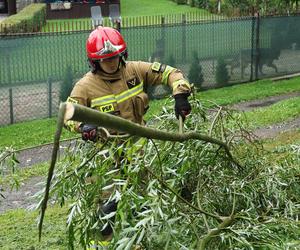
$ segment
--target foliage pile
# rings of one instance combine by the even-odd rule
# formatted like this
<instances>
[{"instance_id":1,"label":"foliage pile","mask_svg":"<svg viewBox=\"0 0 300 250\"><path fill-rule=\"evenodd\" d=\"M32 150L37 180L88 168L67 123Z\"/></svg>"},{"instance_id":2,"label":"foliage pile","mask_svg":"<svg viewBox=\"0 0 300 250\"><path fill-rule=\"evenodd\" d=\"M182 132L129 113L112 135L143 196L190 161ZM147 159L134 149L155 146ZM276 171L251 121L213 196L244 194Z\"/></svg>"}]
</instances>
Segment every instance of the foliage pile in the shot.
<instances>
[{"instance_id":1,"label":"foliage pile","mask_svg":"<svg viewBox=\"0 0 300 250\"><path fill-rule=\"evenodd\" d=\"M185 121L185 130L194 131L225 141L240 164L233 163L219 146L201 141L191 140L181 143L130 138L122 142L118 141L102 143L78 143L66 156L59 164L52 181L51 194L61 205L69 204L70 208L67 222L70 247L78 240L84 246L92 239L98 239L101 230L109 223L113 224L112 218L116 217L114 225L114 236L110 245L111 249L129 249L134 245L141 245L146 249L244 249L263 248L282 249L299 246L299 234L300 230L298 221L300 196L299 172L300 168L300 146L296 145L282 149L287 153L284 160L274 162L272 157L265 153L245 128L243 123L229 112L217 107L213 108L194 101L193 106L193 114ZM178 125L169 108L149 123L149 127L154 127L160 130L177 131ZM118 201L117 211L106 215L101 212L101 204L108 200Z\"/></svg>"}]
</instances>

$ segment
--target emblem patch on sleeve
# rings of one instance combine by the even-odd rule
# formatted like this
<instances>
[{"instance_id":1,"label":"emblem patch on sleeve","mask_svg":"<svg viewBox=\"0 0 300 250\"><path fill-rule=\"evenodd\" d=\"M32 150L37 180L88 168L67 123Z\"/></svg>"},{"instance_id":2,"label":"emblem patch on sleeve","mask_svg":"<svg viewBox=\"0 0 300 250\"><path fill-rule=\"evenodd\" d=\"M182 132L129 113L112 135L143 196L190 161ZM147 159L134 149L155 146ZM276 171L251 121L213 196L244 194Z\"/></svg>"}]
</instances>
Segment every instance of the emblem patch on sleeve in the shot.
<instances>
[{"instance_id":1,"label":"emblem patch on sleeve","mask_svg":"<svg viewBox=\"0 0 300 250\"><path fill-rule=\"evenodd\" d=\"M154 71L163 73L166 69L166 65L165 64L157 63L159 62L154 62L152 65L151 69Z\"/></svg>"},{"instance_id":2,"label":"emblem patch on sleeve","mask_svg":"<svg viewBox=\"0 0 300 250\"><path fill-rule=\"evenodd\" d=\"M135 78L132 78L126 81L128 88L130 89L134 87L139 84L140 84L140 82L138 78L134 77Z\"/></svg>"},{"instance_id":3,"label":"emblem patch on sleeve","mask_svg":"<svg viewBox=\"0 0 300 250\"><path fill-rule=\"evenodd\" d=\"M154 71L159 72L161 67L161 63L156 62L155 61L152 65L151 69Z\"/></svg>"}]
</instances>

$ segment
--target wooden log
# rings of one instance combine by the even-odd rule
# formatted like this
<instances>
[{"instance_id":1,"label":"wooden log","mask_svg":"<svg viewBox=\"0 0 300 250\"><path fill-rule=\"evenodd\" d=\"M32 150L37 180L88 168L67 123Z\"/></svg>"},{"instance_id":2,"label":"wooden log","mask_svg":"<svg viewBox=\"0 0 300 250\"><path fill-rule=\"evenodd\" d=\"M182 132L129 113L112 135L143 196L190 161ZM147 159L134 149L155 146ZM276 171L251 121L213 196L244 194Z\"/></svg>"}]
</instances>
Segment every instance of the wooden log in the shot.
<instances>
[{"instance_id":1,"label":"wooden log","mask_svg":"<svg viewBox=\"0 0 300 250\"><path fill-rule=\"evenodd\" d=\"M206 135L203 135L196 132L179 133L173 132L169 132L146 127L129 121L122 118L95 110L81 105L70 103L66 103L66 110L64 118L65 122L68 120L72 120L104 127L133 135L150 139L154 139L166 141L176 141L181 142L193 139L200 140L211 143L216 144L224 148L227 154L232 158L231 154L227 145L223 142L219 140Z\"/></svg>"}]
</instances>

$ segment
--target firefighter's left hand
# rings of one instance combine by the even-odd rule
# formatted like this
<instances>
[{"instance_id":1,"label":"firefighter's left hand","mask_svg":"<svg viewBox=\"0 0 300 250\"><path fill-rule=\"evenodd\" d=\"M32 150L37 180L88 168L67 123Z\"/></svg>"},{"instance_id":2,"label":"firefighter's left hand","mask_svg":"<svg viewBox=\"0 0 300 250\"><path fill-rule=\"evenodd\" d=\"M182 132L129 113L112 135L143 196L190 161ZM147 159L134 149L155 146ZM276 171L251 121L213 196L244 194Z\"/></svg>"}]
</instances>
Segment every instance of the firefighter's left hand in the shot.
<instances>
[{"instance_id":1,"label":"firefighter's left hand","mask_svg":"<svg viewBox=\"0 0 300 250\"><path fill-rule=\"evenodd\" d=\"M189 93L184 93L182 94L178 94L174 96L175 102L175 113L178 120L180 114L184 121L186 117L191 111L191 106L188 100Z\"/></svg>"}]
</instances>

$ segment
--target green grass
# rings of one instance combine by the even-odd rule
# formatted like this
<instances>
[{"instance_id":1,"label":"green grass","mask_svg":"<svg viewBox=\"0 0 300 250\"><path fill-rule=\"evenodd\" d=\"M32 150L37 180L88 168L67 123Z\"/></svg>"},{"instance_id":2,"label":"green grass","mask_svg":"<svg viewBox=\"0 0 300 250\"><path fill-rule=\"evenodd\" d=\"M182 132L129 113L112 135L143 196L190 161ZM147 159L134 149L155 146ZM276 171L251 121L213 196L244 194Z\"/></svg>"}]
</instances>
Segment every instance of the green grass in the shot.
<instances>
[{"instance_id":1,"label":"green grass","mask_svg":"<svg viewBox=\"0 0 300 250\"><path fill-rule=\"evenodd\" d=\"M42 164L37 164L30 167L20 168L16 168L14 172L15 173L8 173L4 175L0 175L0 186L18 188L18 185L21 184L29 179L33 177L43 176L47 176L49 165L49 163L40 163Z\"/></svg>"},{"instance_id":2,"label":"green grass","mask_svg":"<svg viewBox=\"0 0 300 250\"><path fill-rule=\"evenodd\" d=\"M220 105L227 105L237 103L244 101L248 101L257 99L261 99L267 97L296 91L300 91L300 78L293 78L293 79L274 82L270 80L261 80L256 82L236 85L219 89L215 89L202 92L197 94L197 98L201 100L208 100L213 101Z\"/></svg>"},{"instance_id":3,"label":"green grass","mask_svg":"<svg viewBox=\"0 0 300 250\"><path fill-rule=\"evenodd\" d=\"M295 130L289 131L280 134L275 137L277 138L268 139L264 140L263 144L265 149L269 151L273 150L276 148L289 145L293 145L300 144L300 129Z\"/></svg>"},{"instance_id":4,"label":"green grass","mask_svg":"<svg viewBox=\"0 0 300 250\"><path fill-rule=\"evenodd\" d=\"M0 136L1 140L0 143L0 147L6 147L11 146L15 149L21 149L25 147L40 145L46 143L53 142L55 132L56 128L56 119L52 119L36 120L28 122L20 123L7 126L3 127L0 127ZM62 139L71 138L78 135L63 129Z\"/></svg>"},{"instance_id":5,"label":"green grass","mask_svg":"<svg viewBox=\"0 0 300 250\"><path fill-rule=\"evenodd\" d=\"M199 8L193 7L186 5L178 5L174 2L169 0L155 0L151 1L147 0L122 0L121 7L122 27L137 26L161 24L161 18L157 16L165 15L166 16L173 16L168 18L167 22L179 23L182 22L181 17L182 14L186 14L186 21L193 21L201 19L206 19L210 18L214 16L207 11ZM47 32L53 32L71 30L91 30L91 18L81 18L79 19L63 19L47 20L46 25L42 29L42 31ZM105 17L103 19L103 26L111 26L109 18Z\"/></svg>"},{"instance_id":6,"label":"green grass","mask_svg":"<svg viewBox=\"0 0 300 250\"><path fill-rule=\"evenodd\" d=\"M250 83L238 84L233 86L216 89L209 90L196 93L196 98L204 102L213 102L219 105L229 105L245 101L249 101L257 99L262 99L266 97L272 96L299 91L300 91L300 78L293 78L293 79L274 82L270 80L262 80ZM165 102L165 100L156 100L151 102L150 108L147 114L145 115L148 120L152 115L157 114L161 107Z\"/></svg>"},{"instance_id":7,"label":"green grass","mask_svg":"<svg viewBox=\"0 0 300 250\"><path fill-rule=\"evenodd\" d=\"M65 227L67 212L67 208L53 207L48 207L46 214L41 242L38 241L38 235L37 222L38 212L27 211L23 209L12 210L0 215L1 226L0 229L0 249L6 250L11 249L49 249L47 250L67 249L67 245L66 226Z\"/></svg>"},{"instance_id":8,"label":"green grass","mask_svg":"<svg viewBox=\"0 0 300 250\"><path fill-rule=\"evenodd\" d=\"M272 124L284 122L288 122L296 118L296 117L300 117L300 97L296 97L298 98L293 98L276 103L268 107L255 109L255 110L248 112L245 113L247 120L251 122L252 123L250 123L252 127L263 127Z\"/></svg>"},{"instance_id":9,"label":"green grass","mask_svg":"<svg viewBox=\"0 0 300 250\"><path fill-rule=\"evenodd\" d=\"M174 2L170 0L150 0L152 1L146 0L122 0L121 3L121 13L122 17L135 16L149 16L154 14L156 15L160 15L177 14L189 12L194 12L209 13L206 11L195 7L191 7L187 5L178 5Z\"/></svg>"},{"instance_id":10,"label":"green grass","mask_svg":"<svg viewBox=\"0 0 300 250\"><path fill-rule=\"evenodd\" d=\"M270 80L264 80L246 84L242 84L224 88L205 91L196 94L196 98L204 102L209 100L221 105L228 105L244 101L248 101L256 99L261 99L270 96L282 94L296 91L300 91L300 78L296 78L278 82L273 82ZM0 127L0 135L1 139L0 143L0 147L11 146L17 149L48 143L53 141L56 125L56 119L45 119L11 125L4 127ZM278 117L281 117L281 122L287 116L282 113L292 114L292 118L298 115L299 100L295 99L281 102L270 107L263 109L262 113L261 118L266 116L263 112L267 112L269 118L263 122L256 122L264 125L271 124L278 121ZM147 121L154 115L160 114L161 108L167 100L156 100L151 102L149 110L145 117ZM74 137L79 135L63 130L62 139ZM280 116L275 114L281 114Z\"/></svg>"}]
</instances>

